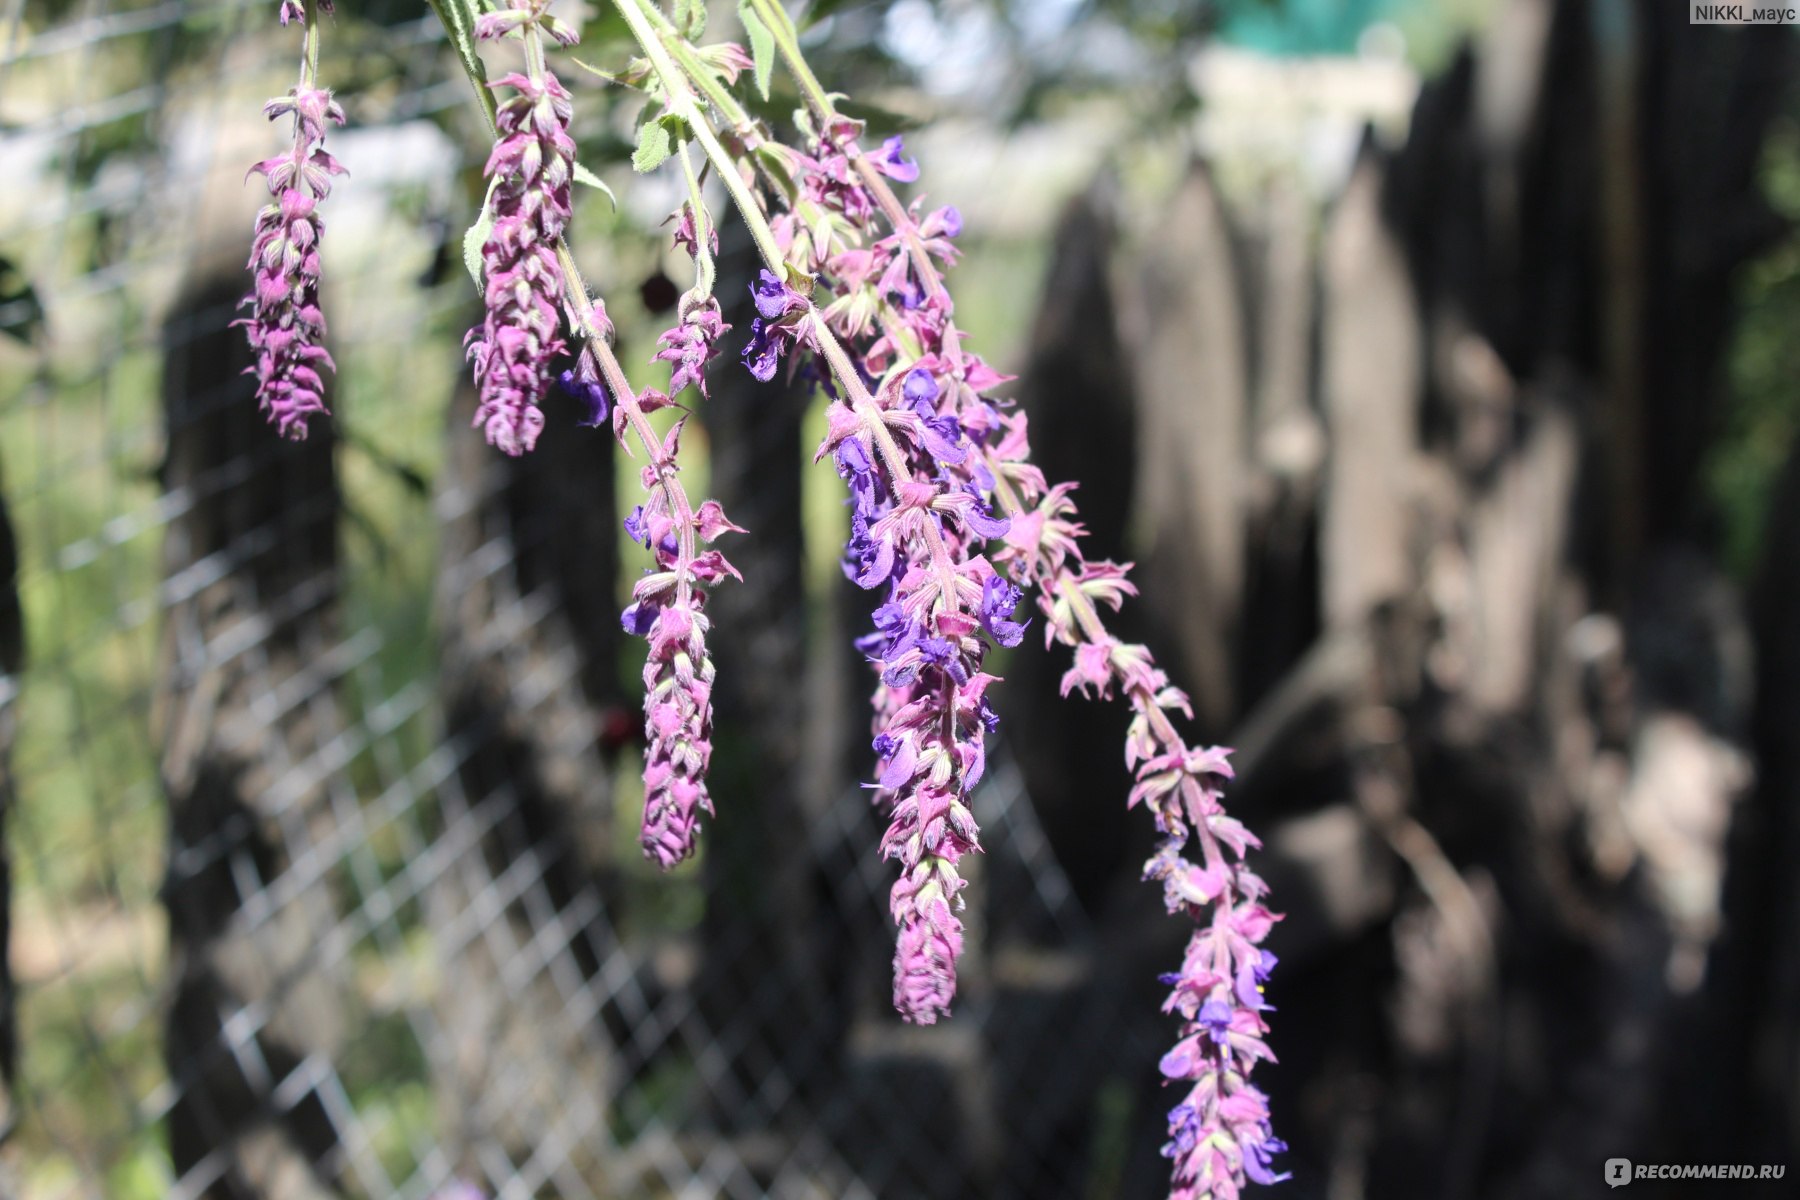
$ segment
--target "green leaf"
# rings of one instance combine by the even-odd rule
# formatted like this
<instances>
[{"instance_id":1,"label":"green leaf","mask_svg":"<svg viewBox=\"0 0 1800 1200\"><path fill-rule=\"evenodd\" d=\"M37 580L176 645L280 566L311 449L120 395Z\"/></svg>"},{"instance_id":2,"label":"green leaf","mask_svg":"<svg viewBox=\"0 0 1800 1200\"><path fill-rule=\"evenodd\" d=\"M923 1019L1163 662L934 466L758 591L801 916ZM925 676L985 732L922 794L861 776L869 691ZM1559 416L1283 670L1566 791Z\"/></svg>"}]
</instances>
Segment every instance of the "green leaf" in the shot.
<instances>
[{"instance_id":1,"label":"green leaf","mask_svg":"<svg viewBox=\"0 0 1800 1200\"><path fill-rule=\"evenodd\" d=\"M807 27L812 27L846 6L849 0L816 0L808 6L803 18Z\"/></svg>"},{"instance_id":2,"label":"green leaf","mask_svg":"<svg viewBox=\"0 0 1800 1200\"><path fill-rule=\"evenodd\" d=\"M428 0L447 33L465 72L474 84L477 98L491 130L495 127L497 110L495 101L488 84L485 67L475 50L475 24L479 11L479 0Z\"/></svg>"},{"instance_id":3,"label":"green leaf","mask_svg":"<svg viewBox=\"0 0 1800 1200\"><path fill-rule=\"evenodd\" d=\"M739 16L750 42L754 67L754 76L758 92L765 101L769 98L772 72L776 49L774 35L747 0L740 0Z\"/></svg>"},{"instance_id":4,"label":"green leaf","mask_svg":"<svg viewBox=\"0 0 1800 1200\"><path fill-rule=\"evenodd\" d=\"M644 122L639 128L637 146L632 159L634 169L641 173L652 171L669 157L675 143L691 139L692 134L685 120L679 114L664 112L653 120Z\"/></svg>"},{"instance_id":5,"label":"green leaf","mask_svg":"<svg viewBox=\"0 0 1800 1200\"><path fill-rule=\"evenodd\" d=\"M608 198L616 211L618 201L611 188L600 178L578 161L573 163L573 177L576 182L601 190Z\"/></svg>"},{"instance_id":6,"label":"green leaf","mask_svg":"<svg viewBox=\"0 0 1800 1200\"><path fill-rule=\"evenodd\" d=\"M569 57L577 66L609 84L626 87L641 91L649 91L645 86L653 70L647 59L639 58L631 59L624 70L619 72L607 72L571 54Z\"/></svg>"},{"instance_id":7,"label":"green leaf","mask_svg":"<svg viewBox=\"0 0 1800 1200\"><path fill-rule=\"evenodd\" d=\"M650 172L663 163L673 152L668 127L660 120L652 120L640 126L636 148L632 157L633 168L640 173Z\"/></svg>"},{"instance_id":8,"label":"green leaf","mask_svg":"<svg viewBox=\"0 0 1800 1200\"><path fill-rule=\"evenodd\" d=\"M463 241L463 256L465 264L476 284L478 290L483 289L482 270L482 250L494 227L494 220L491 208L493 193L499 181L497 178L490 182L482 207L477 219L466 232Z\"/></svg>"},{"instance_id":9,"label":"green leaf","mask_svg":"<svg viewBox=\"0 0 1800 1200\"><path fill-rule=\"evenodd\" d=\"M675 0L674 19L683 36L691 40L699 38L703 34L707 18L707 0Z\"/></svg>"}]
</instances>

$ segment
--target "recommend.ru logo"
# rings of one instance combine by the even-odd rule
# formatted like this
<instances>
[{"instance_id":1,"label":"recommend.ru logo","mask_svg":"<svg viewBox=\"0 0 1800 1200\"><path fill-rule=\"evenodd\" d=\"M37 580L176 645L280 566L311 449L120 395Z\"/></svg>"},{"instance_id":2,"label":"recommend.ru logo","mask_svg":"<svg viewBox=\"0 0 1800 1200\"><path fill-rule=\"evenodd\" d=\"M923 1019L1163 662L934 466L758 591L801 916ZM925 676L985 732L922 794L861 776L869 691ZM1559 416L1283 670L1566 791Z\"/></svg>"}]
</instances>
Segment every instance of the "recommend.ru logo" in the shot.
<instances>
[{"instance_id":1,"label":"recommend.ru logo","mask_svg":"<svg viewBox=\"0 0 1800 1200\"><path fill-rule=\"evenodd\" d=\"M1679 1180L1780 1180L1785 1176L1786 1164L1634 1164L1626 1158L1610 1158L1603 1164L1603 1178L1609 1187L1619 1187L1638 1179Z\"/></svg>"}]
</instances>

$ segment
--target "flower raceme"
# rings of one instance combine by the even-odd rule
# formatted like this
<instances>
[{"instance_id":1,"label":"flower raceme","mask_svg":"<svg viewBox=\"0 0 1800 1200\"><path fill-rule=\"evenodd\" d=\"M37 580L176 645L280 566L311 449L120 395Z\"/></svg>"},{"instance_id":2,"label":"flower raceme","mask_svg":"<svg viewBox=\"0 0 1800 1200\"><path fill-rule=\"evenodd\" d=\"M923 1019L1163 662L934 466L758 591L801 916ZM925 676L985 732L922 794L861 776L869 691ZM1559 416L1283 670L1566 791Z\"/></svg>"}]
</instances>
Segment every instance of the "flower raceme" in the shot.
<instances>
[{"instance_id":1,"label":"flower raceme","mask_svg":"<svg viewBox=\"0 0 1800 1200\"><path fill-rule=\"evenodd\" d=\"M483 173L492 181L489 203L493 225L481 251L486 311L483 323L469 332L466 342L480 396L474 424L482 429L488 442L511 456L532 450L544 424L540 405L550 381L552 361L567 349L561 335L564 276L556 248L571 214L574 144L566 129L573 113L570 94L548 69L534 66L530 74L508 73L491 86L513 92L496 107L497 139ZM515 30L535 40L541 27L564 43L575 40L544 14L539 0L516 0L511 8L484 15L477 24L477 36L493 41Z\"/></svg>"},{"instance_id":2,"label":"flower raceme","mask_svg":"<svg viewBox=\"0 0 1800 1200\"><path fill-rule=\"evenodd\" d=\"M826 309L837 332L861 351L864 374L898 380L898 403L918 418L916 468L934 470L940 489L963 497L965 539L947 538L953 551L974 562L983 538L1003 539L993 561L1011 575L990 574L984 581L979 622L1000 645L1016 645L1024 630L1010 615L1022 584L1036 589L1047 644L1060 643L1075 651L1061 691L1124 697L1135 713L1128 732L1127 763L1138 775L1128 805L1149 807L1161 839L1144 875L1163 884L1168 911L1190 917L1195 926L1181 970L1163 978L1173 989L1163 1009L1182 1018L1180 1040L1160 1064L1165 1078L1190 1089L1169 1117L1172 1200L1236 1197L1246 1182L1277 1183L1271 1159L1286 1147L1272 1132L1266 1097L1247 1080L1257 1062L1269 1058L1262 994L1276 957L1259 946L1278 917L1261 903L1267 887L1243 862L1256 840L1220 805L1221 786L1231 775L1225 750L1188 748L1171 716L1192 712L1144 646L1124 644L1106 632L1099 613L1136 593L1123 566L1085 560L1070 483L1051 487L1030 462L1026 415L983 396L1007 380L961 346L938 264L952 264L962 221L957 210L900 206L881 177L911 183L918 170L893 138L856 173L852 122L826 119L828 134L813 154L795 157L801 171L785 247L795 265L819 272L833 298ZM944 980L917 965L955 958L961 929L945 917L950 888L905 856L893 906L902 931L896 965L896 1002L905 1016L947 1005ZM913 695L889 695L928 654L905 605L891 602L876 611L877 637L863 642L884 674L876 702L882 787L921 777L915 745L888 732L913 715ZM865 587L892 577L903 554L879 540L884 501L871 481L867 453L839 451L838 464L852 491L852 534L845 568ZM942 770L909 795L897 791L893 825L883 847L925 845L918 816L939 814L951 860L974 844L936 790ZM977 681L968 661L932 646L930 660ZM992 501L1011 518L984 528ZM1199 863L1183 857L1191 839L1199 842ZM884 237L873 225L876 211L889 221ZM955 719L933 728L963 728L960 709Z\"/></svg>"},{"instance_id":3,"label":"flower raceme","mask_svg":"<svg viewBox=\"0 0 1800 1200\"><path fill-rule=\"evenodd\" d=\"M713 666L704 641L710 626L699 585L716 583L726 575L742 578L718 550L694 554L694 538L709 542L727 531L743 532L726 518L717 501L708 501L692 514L685 513L685 497L658 482L674 461L679 425L665 441L660 461L644 469L649 504L637 507L625 520L627 534L651 550L657 566L638 582L621 620L627 632L647 638L648 652L644 673L647 748L644 767L645 807L640 840L645 856L666 870L694 854L699 815L715 812L704 780L711 752Z\"/></svg>"},{"instance_id":4,"label":"flower raceme","mask_svg":"<svg viewBox=\"0 0 1800 1200\"><path fill-rule=\"evenodd\" d=\"M1062 694L1122 698L1132 711L1125 756L1134 777L1127 804L1149 810L1160 840L1143 873L1193 928L1180 969L1163 977L1180 1035L1159 1065L1166 1081L1187 1089L1168 1117L1171 1200L1233 1200L1246 1184L1280 1181L1267 1098L1249 1079L1269 1053L1264 990L1276 958L1262 946L1278 917L1265 906L1267 888L1245 861L1257 840L1222 808L1228 752L1188 746L1175 720L1192 712L1146 648L1113 637L1101 616L1135 593L1125 566L1085 558L1073 484L1050 484L1031 462L1026 415L994 395L1009 380L965 346L943 274L958 258L961 212L898 198L893 186L917 183L921 169L898 136L864 150L861 123L843 116L803 59L792 23L773 0L743 0L766 35L756 57L733 45L698 47L648 0L613 0L646 56L613 81L646 89L657 112L646 162L675 156L689 182L674 241L695 259L696 279L652 357L671 368L669 392L634 391L612 354L602 308L564 265L573 180L572 99L545 63L544 40L574 42L536 0L507 0L505 8L470 14L477 37L523 39L527 71L500 77L488 207L493 226L481 249L486 318L466 339L481 397L475 423L506 454L529 452L544 429L540 405L567 327L578 354L562 385L623 443L642 446L644 499L624 524L652 558L621 621L646 642L644 854L667 869L693 855L700 816L714 813L706 782L712 732L709 588L737 570L709 543L735 527L713 500L693 506L679 481L680 422L659 437L645 418L690 386L705 396L707 368L728 329L712 291L714 230L701 193L705 169L726 186L764 258L741 360L756 380L771 381L781 367L819 382L829 398L819 459L830 458L850 495L844 573L877 598L872 630L856 642L873 667L874 793L889 817L880 852L899 866L889 902L895 924L894 1003L904 1019L927 1025L951 1012L963 939L961 860L981 848L972 797L986 770L986 739L996 729L988 655L1023 643L1029 623L1017 609L1033 593L1046 642L1072 651ZM316 207L337 168L318 146L326 119L343 119L306 74L288 109L297 114L294 157L261 165L278 200L259 221L252 331L265 410L290 437L320 409ZM772 41L807 101L787 142L732 98L739 74L754 66L765 93ZM303 0L282 0L282 21L307 18ZM697 174L688 155L696 143L707 159Z\"/></svg>"},{"instance_id":5,"label":"flower raceme","mask_svg":"<svg viewBox=\"0 0 1800 1200\"><path fill-rule=\"evenodd\" d=\"M322 147L328 121L343 125L346 115L327 90L302 85L264 105L270 121L292 115L295 131L292 152L256 163L250 173L264 175L273 201L258 213L249 263L255 287L241 304L251 308L251 315L235 323L244 327L257 361L248 371L256 376L259 407L284 438L304 440L309 417L324 413L322 369L336 369L323 343L327 327L319 304L320 248L324 227L317 208L330 192L332 177L345 171Z\"/></svg>"}]
</instances>

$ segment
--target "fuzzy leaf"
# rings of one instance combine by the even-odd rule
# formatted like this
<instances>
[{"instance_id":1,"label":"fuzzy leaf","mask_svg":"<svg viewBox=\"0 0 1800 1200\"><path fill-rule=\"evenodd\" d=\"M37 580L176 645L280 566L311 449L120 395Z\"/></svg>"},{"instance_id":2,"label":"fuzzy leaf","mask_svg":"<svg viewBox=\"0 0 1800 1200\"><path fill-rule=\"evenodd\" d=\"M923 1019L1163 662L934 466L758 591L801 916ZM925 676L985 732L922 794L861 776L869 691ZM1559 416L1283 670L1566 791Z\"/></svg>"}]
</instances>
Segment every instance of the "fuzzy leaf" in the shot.
<instances>
[{"instance_id":1,"label":"fuzzy leaf","mask_svg":"<svg viewBox=\"0 0 1800 1200\"><path fill-rule=\"evenodd\" d=\"M707 0L675 0L674 19L683 36L690 40L698 39L703 33L707 18Z\"/></svg>"},{"instance_id":2,"label":"fuzzy leaf","mask_svg":"<svg viewBox=\"0 0 1800 1200\"><path fill-rule=\"evenodd\" d=\"M740 0L739 16L750 42L757 90L764 100L769 99L772 71L775 55L775 42L773 34L757 13L748 0Z\"/></svg>"},{"instance_id":3,"label":"fuzzy leaf","mask_svg":"<svg viewBox=\"0 0 1800 1200\"><path fill-rule=\"evenodd\" d=\"M573 164L573 177L576 182L595 188L606 194L614 209L617 210L617 199L611 188L590 170L578 161Z\"/></svg>"},{"instance_id":4,"label":"fuzzy leaf","mask_svg":"<svg viewBox=\"0 0 1800 1200\"><path fill-rule=\"evenodd\" d=\"M632 159L634 168L641 173L653 170L669 158L676 144L691 139L692 134L686 121L678 114L665 112L639 126L637 147Z\"/></svg>"},{"instance_id":5,"label":"fuzzy leaf","mask_svg":"<svg viewBox=\"0 0 1800 1200\"><path fill-rule=\"evenodd\" d=\"M645 85L653 72L647 59L639 58L630 59L624 70L619 72L605 71L573 55L568 58L578 67L609 84L626 87L641 91L648 91Z\"/></svg>"},{"instance_id":6,"label":"fuzzy leaf","mask_svg":"<svg viewBox=\"0 0 1800 1200\"><path fill-rule=\"evenodd\" d=\"M495 126L497 109L495 100L489 87L485 67L475 48L475 24L480 11L480 0L428 0L448 36L467 75L475 85L474 89L491 131Z\"/></svg>"},{"instance_id":7,"label":"fuzzy leaf","mask_svg":"<svg viewBox=\"0 0 1800 1200\"><path fill-rule=\"evenodd\" d=\"M645 123L639 128L636 148L632 157L633 169L641 173L650 172L663 163L673 152L668 128L660 121L654 120Z\"/></svg>"},{"instance_id":8,"label":"fuzzy leaf","mask_svg":"<svg viewBox=\"0 0 1800 1200\"><path fill-rule=\"evenodd\" d=\"M478 290L483 289L482 268L482 251L494 227L491 205L495 188L499 182L497 178L491 180L478 217L466 232L463 241L463 256L465 264L476 284Z\"/></svg>"}]
</instances>

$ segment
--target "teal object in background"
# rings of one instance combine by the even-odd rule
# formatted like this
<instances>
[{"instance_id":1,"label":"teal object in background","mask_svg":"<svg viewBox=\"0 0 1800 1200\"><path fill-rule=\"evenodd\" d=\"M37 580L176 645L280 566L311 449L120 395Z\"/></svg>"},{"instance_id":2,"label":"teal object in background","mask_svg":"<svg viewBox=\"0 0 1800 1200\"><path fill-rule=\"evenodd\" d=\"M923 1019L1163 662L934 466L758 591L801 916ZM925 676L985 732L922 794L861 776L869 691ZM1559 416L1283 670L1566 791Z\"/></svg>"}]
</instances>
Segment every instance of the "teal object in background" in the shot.
<instances>
[{"instance_id":1,"label":"teal object in background","mask_svg":"<svg viewBox=\"0 0 1800 1200\"><path fill-rule=\"evenodd\" d=\"M1459 43L1491 22L1497 0L1213 0L1219 14L1218 37L1224 43L1278 57L1357 53L1359 37L1372 25L1386 22L1399 32L1407 61L1428 74L1445 66Z\"/></svg>"},{"instance_id":2,"label":"teal object in background","mask_svg":"<svg viewBox=\"0 0 1800 1200\"><path fill-rule=\"evenodd\" d=\"M1403 11L1417 6L1408 0L1218 0L1222 16L1219 28L1220 37L1230 43L1272 55L1354 54L1358 37L1373 22L1398 19Z\"/></svg>"}]
</instances>

